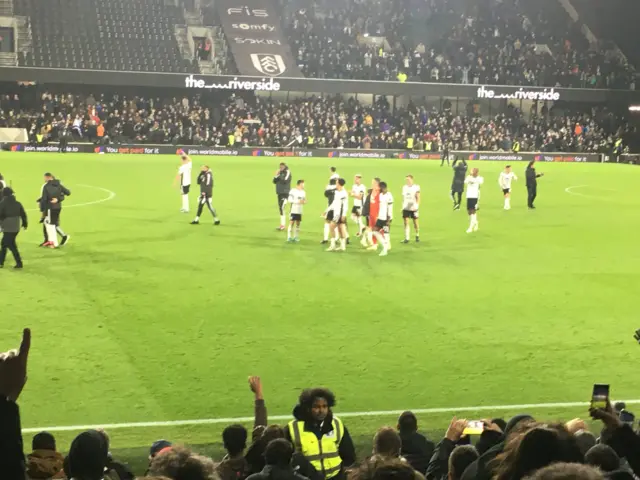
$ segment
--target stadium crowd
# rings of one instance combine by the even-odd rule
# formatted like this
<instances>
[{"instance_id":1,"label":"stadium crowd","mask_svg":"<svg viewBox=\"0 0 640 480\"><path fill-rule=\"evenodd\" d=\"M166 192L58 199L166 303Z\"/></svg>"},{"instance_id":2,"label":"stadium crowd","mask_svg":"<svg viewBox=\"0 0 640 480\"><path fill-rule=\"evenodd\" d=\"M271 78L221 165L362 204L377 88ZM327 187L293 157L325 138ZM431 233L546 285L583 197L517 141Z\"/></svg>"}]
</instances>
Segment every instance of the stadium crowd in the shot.
<instances>
[{"instance_id":1,"label":"stadium crowd","mask_svg":"<svg viewBox=\"0 0 640 480\"><path fill-rule=\"evenodd\" d=\"M607 153L614 148L621 148L620 140L630 136L634 130L624 119L603 108L578 111L550 109L542 103L527 115L511 104L498 114L482 115L482 104L471 102L457 111L447 99L438 110L411 103L404 108L393 109L384 97L379 97L374 104L364 105L353 98L331 97L314 97L297 99L286 102L257 98L246 100L234 97L224 102L196 95L180 98L153 98L94 95L85 96L44 93L35 102L25 103L17 96L0 97L0 127L22 127L28 130L32 142L43 143L62 139L98 143L133 143L226 146L259 146L280 147L292 144L319 148L394 149L409 149L438 152L447 147L451 150L506 151L586 152Z\"/></svg>"},{"instance_id":2,"label":"stadium crowd","mask_svg":"<svg viewBox=\"0 0 640 480\"><path fill-rule=\"evenodd\" d=\"M269 425L260 377L249 377L249 384L255 398L255 421L251 434L243 425L230 425L223 430L222 439L227 454L219 461L197 454L188 448L166 440L157 440L150 448L146 479L195 480L517 480L523 479L544 480L632 480L640 474L640 437L633 429L634 417L621 403L612 408L608 400L603 408L590 408L590 417L603 423L601 431L592 433L582 419L573 419L565 423L548 423L524 414L505 420L501 418L483 420L480 425L473 425L465 419L453 418L443 438L436 445L419 432L416 416L410 410L400 415L396 428L382 427L374 434L371 455L359 459L347 426L334 411L336 399L332 392L321 387L302 391L289 422L284 425ZM66 456L59 452L53 434L43 431L33 436L31 453L24 455L18 401L27 380L28 358L31 342L31 331L25 328L20 348L0 354L0 478L11 480L65 478L79 480L126 480L136 478L130 467L111 456L109 435L103 430L85 430L73 440ZM479 428L472 434L467 428Z\"/></svg>"},{"instance_id":3,"label":"stadium crowd","mask_svg":"<svg viewBox=\"0 0 640 480\"><path fill-rule=\"evenodd\" d=\"M440 82L471 84L494 84L635 89L634 70L625 59L612 55L596 45L590 45L581 30L581 25L572 21L558 2L523 2L519 0L483 0L476 2L454 2L450 0L402 0L390 2L342 1L281 0L285 13L284 24L292 50L307 77Z\"/></svg>"}]
</instances>

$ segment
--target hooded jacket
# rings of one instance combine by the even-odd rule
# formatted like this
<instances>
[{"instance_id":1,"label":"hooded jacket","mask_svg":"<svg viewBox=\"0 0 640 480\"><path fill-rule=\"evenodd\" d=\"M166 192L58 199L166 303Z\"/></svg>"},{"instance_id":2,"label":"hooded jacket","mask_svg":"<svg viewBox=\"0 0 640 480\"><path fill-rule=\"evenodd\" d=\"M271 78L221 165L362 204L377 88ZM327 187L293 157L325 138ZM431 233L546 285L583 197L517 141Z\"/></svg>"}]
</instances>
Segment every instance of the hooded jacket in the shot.
<instances>
[{"instance_id":1,"label":"hooded jacket","mask_svg":"<svg viewBox=\"0 0 640 480\"><path fill-rule=\"evenodd\" d=\"M52 179L44 184L42 188L41 197L38 201L39 201L41 211L44 212L49 209L58 210L62 208L62 203L67 195L68 197L71 193L58 179ZM53 198L57 200L55 203L52 202Z\"/></svg>"},{"instance_id":2,"label":"hooded jacket","mask_svg":"<svg viewBox=\"0 0 640 480\"><path fill-rule=\"evenodd\" d=\"M40 450L35 450L27 456L27 476L29 480L42 479L58 479L65 478L63 470L64 457L60 453L53 450L49 450L39 449Z\"/></svg>"},{"instance_id":3,"label":"hooded jacket","mask_svg":"<svg viewBox=\"0 0 640 480\"><path fill-rule=\"evenodd\" d=\"M434 444L421 434L417 432L399 432L402 443L401 454L414 469L424 475L427 469L430 459L434 452Z\"/></svg>"},{"instance_id":4,"label":"hooded jacket","mask_svg":"<svg viewBox=\"0 0 640 480\"><path fill-rule=\"evenodd\" d=\"M3 231L9 233L19 233L21 226L25 228L28 226L28 222L26 213L21 203L17 201L14 195L5 195L4 197L0 202L0 226Z\"/></svg>"}]
</instances>

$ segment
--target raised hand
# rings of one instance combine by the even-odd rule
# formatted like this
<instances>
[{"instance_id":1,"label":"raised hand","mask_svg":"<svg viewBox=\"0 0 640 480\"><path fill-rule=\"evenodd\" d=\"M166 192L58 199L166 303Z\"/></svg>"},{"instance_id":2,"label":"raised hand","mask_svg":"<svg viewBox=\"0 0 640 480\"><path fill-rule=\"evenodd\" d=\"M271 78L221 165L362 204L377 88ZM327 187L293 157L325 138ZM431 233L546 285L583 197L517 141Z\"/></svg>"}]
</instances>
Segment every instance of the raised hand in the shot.
<instances>
[{"instance_id":1,"label":"raised hand","mask_svg":"<svg viewBox=\"0 0 640 480\"><path fill-rule=\"evenodd\" d=\"M23 338L19 350L12 350L4 353L0 353L0 395L9 399L16 402L27 381L27 364L29 352L31 344L31 333L29 328L23 329Z\"/></svg>"}]
</instances>

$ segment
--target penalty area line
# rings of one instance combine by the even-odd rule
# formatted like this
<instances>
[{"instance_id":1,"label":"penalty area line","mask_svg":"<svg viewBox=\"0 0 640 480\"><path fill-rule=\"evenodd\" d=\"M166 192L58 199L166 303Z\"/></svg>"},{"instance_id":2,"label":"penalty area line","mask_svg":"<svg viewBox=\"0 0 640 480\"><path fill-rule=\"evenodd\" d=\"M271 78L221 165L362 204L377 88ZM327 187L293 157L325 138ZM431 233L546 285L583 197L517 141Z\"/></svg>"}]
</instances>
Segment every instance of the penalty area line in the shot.
<instances>
[{"instance_id":1,"label":"penalty area line","mask_svg":"<svg viewBox=\"0 0 640 480\"><path fill-rule=\"evenodd\" d=\"M108 189L102 187L83 184L78 184L78 186L83 187L89 188L102 191L108 194L108 196L104 198L94 201L77 204L67 205L66 203L64 206L65 209L72 208L84 207L98 204L113 200L116 196L116 193ZM37 208L35 209L28 209L29 212L34 211L41 211Z\"/></svg>"},{"instance_id":2,"label":"penalty area line","mask_svg":"<svg viewBox=\"0 0 640 480\"><path fill-rule=\"evenodd\" d=\"M235 417L166 421L139 422L85 425L40 427L22 429L22 433L37 433L42 431L57 432L79 431L102 428L107 430L124 429L158 428L167 427L205 425L242 423L253 422L254 416L249 417ZM418 409L410 410L416 414L422 415L444 413L456 414L462 412L498 411L513 410L522 412L533 409L574 408L589 406L589 402L561 402L555 403L521 404L489 406L451 407ZM338 412L337 416L344 418L355 418L399 415L407 410L381 410L383 411ZM268 417L270 421L292 420L292 415L276 415ZM628 404L640 404L640 399L623 401Z\"/></svg>"}]
</instances>

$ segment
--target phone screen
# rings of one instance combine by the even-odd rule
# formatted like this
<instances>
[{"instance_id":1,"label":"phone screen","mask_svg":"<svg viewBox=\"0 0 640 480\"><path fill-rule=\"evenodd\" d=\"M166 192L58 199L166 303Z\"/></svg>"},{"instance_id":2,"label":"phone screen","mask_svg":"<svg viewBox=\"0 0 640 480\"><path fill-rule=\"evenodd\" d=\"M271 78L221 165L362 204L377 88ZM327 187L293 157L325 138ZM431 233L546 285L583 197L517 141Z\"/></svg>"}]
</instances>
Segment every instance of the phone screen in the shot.
<instances>
[{"instance_id":1,"label":"phone screen","mask_svg":"<svg viewBox=\"0 0 640 480\"><path fill-rule=\"evenodd\" d=\"M598 409L602 409L606 408L607 402L609 399L610 386L607 384L594 384L591 402L591 408Z\"/></svg>"},{"instance_id":2,"label":"phone screen","mask_svg":"<svg viewBox=\"0 0 640 480\"><path fill-rule=\"evenodd\" d=\"M467 426L463 431L463 435L478 435L482 433L484 429L484 423L481 421L468 421Z\"/></svg>"}]
</instances>

